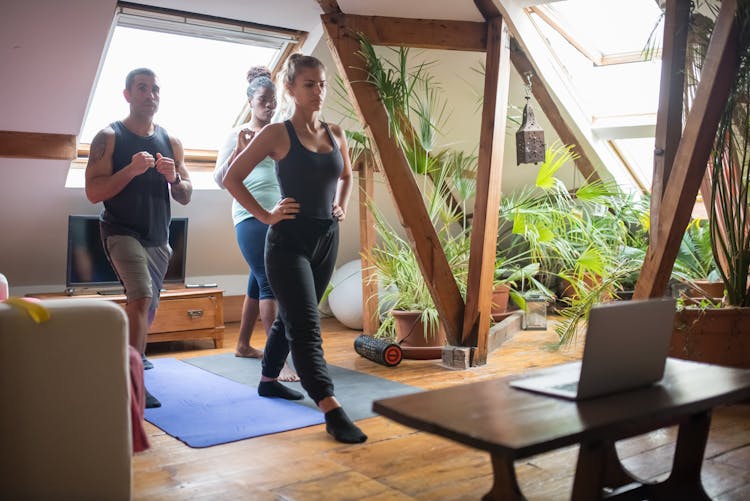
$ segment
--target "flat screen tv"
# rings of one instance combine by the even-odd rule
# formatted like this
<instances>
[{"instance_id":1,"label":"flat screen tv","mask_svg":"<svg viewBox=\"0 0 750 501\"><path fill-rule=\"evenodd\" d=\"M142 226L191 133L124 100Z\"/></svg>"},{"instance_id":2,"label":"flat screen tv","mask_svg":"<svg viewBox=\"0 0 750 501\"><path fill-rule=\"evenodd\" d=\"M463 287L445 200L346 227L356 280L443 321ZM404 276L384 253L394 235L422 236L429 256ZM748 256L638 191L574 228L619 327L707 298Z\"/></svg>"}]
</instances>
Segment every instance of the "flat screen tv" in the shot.
<instances>
[{"instance_id":1,"label":"flat screen tv","mask_svg":"<svg viewBox=\"0 0 750 501\"><path fill-rule=\"evenodd\" d=\"M112 287L121 285L107 258L101 241L98 216L69 215L68 226L66 285L67 289L82 288ZM173 251L165 277L164 283L181 284L185 281L188 218L173 218L170 223L169 242Z\"/></svg>"}]
</instances>

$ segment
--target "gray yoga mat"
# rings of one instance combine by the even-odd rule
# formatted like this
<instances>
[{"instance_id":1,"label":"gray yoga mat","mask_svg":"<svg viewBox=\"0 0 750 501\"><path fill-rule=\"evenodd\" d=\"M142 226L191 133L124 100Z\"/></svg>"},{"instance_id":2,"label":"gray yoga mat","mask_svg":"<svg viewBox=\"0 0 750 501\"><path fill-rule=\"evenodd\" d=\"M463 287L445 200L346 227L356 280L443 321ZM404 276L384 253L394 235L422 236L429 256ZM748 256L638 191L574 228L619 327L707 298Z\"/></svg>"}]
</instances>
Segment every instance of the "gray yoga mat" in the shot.
<instances>
[{"instance_id":1,"label":"gray yoga mat","mask_svg":"<svg viewBox=\"0 0 750 501\"><path fill-rule=\"evenodd\" d=\"M334 383L336 397L341 403L352 420L358 420L377 416L372 411L372 402L380 399L419 392L420 388L328 364L329 374ZM183 359L187 363L239 383L253 387L257 387L261 373L261 363L259 359L235 357L233 353L222 354ZM299 382L293 383L282 383L305 394L305 399L295 403L317 409L314 403L306 394Z\"/></svg>"}]
</instances>

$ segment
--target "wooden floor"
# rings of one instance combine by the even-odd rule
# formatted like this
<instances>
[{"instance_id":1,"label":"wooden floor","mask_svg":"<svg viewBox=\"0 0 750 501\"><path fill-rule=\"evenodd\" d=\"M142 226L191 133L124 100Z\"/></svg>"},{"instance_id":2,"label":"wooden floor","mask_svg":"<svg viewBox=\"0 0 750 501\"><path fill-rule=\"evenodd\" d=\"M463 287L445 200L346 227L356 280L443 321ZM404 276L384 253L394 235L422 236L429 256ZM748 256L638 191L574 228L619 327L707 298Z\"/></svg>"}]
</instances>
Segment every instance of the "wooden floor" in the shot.
<instances>
[{"instance_id":1,"label":"wooden floor","mask_svg":"<svg viewBox=\"0 0 750 501\"><path fill-rule=\"evenodd\" d=\"M375 417L357 423L370 438L365 444L352 446L337 443L326 434L322 425L201 449L192 449L146 422L152 448L133 457L134 499L279 500L477 500L491 488L492 474L488 454ZM564 351L550 351L544 347L556 338L552 332L523 331L490 355L486 366L458 372L444 368L436 361L404 361L394 369L385 367L358 356L353 349L353 342L359 332L348 330L333 319L324 319L324 352L329 363L427 389L438 388L500 377L580 358L580 344ZM704 485L712 498L722 500L750 500L750 404L718 409L714 414L703 470ZM522 491L531 500L569 499L577 453L575 446L516 462L516 471ZM618 443L618 451L625 465L642 478L663 477L669 472L677 430L669 428ZM209 341L158 343L149 346L148 356L184 358L233 351L238 331L238 324L228 324L224 349L212 349ZM253 345L261 344L265 336L257 329L253 336Z\"/></svg>"}]
</instances>

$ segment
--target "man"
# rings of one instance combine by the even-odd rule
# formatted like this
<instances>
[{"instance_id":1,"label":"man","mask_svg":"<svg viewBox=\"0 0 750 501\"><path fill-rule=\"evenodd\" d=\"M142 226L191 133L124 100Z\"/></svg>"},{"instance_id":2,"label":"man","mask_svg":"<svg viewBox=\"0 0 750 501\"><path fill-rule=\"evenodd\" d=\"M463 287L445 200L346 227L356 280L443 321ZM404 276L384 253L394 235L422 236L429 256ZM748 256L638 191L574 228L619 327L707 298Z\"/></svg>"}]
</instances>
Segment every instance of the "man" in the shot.
<instances>
[{"instance_id":1,"label":"man","mask_svg":"<svg viewBox=\"0 0 750 501\"><path fill-rule=\"evenodd\" d=\"M137 68L127 75L123 94L130 107L129 115L125 119L112 123L97 134L91 144L85 179L86 197L93 203L104 202L104 208L100 217L100 228L103 245L112 265L124 287L127 299L125 308L129 322L129 343L141 354L145 369L152 365L145 357L145 352L148 329L155 316L161 288L171 253L168 241L168 234L171 215L170 196L185 206L191 199L192 187L184 162L184 151L181 143L152 121L159 105L159 87L155 72L146 68ZM158 407L162 404L146 390L146 408Z\"/></svg>"}]
</instances>

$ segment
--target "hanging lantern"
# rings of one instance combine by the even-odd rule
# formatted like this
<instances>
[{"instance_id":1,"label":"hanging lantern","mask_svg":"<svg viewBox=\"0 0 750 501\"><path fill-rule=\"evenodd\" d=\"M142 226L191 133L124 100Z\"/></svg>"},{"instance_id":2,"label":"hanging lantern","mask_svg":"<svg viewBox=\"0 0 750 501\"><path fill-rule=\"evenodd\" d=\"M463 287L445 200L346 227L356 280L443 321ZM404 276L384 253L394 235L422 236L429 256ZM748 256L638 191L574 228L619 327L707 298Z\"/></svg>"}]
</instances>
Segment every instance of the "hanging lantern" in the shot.
<instances>
[{"instance_id":1,"label":"hanging lantern","mask_svg":"<svg viewBox=\"0 0 750 501\"><path fill-rule=\"evenodd\" d=\"M526 99L526 103L523 110L522 124L516 134L517 164L543 162L545 157L545 152L544 131L537 123L535 119L533 110L529 104L531 85L531 74L527 73Z\"/></svg>"}]
</instances>

